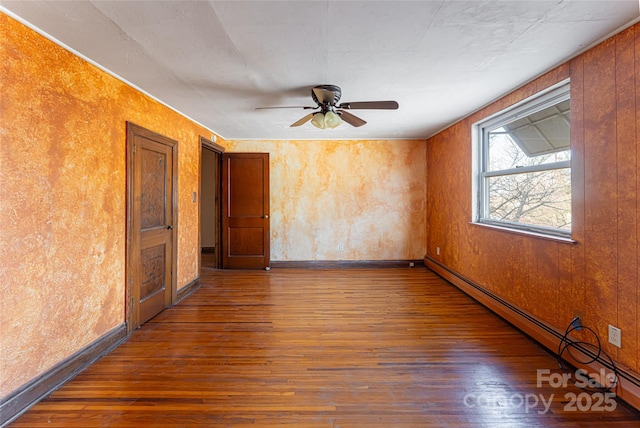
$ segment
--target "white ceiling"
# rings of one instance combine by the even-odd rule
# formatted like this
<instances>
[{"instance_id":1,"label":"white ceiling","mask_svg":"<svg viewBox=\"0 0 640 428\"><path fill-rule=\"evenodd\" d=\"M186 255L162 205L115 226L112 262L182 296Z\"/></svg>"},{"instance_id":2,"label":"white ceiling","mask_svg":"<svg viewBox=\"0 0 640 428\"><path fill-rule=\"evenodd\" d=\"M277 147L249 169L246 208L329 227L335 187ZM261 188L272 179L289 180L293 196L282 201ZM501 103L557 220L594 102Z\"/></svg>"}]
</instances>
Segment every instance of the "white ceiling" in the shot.
<instances>
[{"instance_id":1,"label":"white ceiling","mask_svg":"<svg viewBox=\"0 0 640 428\"><path fill-rule=\"evenodd\" d=\"M2 11L22 20L227 139L322 139L425 138L555 66L608 35L639 20L639 0L429 1L1 1ZM314 105L309 94L312 86L319 84L334 84L342 87L342 101L398 100L400 107L397 111L350 110L369 123L357 129L345 124L333 130L318 130L309 123L293 129L288 126L309 112L301 109L254 110L261 106Z\"/></svg>"}]
</instances>

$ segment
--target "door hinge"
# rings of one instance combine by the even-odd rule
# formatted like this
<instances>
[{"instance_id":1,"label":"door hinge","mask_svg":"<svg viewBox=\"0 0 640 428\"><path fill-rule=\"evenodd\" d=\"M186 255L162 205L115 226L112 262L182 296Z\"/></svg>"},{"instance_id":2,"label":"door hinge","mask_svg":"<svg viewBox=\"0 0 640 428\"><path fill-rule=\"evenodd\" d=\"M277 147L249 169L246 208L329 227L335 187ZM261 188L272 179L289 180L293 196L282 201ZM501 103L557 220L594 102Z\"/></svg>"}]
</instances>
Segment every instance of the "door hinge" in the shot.
<instances>
[{"instance_id":1,"label":"door hinge","mask_svg":"<svg viewBox=\"0 0 640 428\"><path fill-rule=\"evenodd\" d=\"M133 153L135 156L136 152L136 144L134 144L133 147Z\"/></svg>"}]
</instances>

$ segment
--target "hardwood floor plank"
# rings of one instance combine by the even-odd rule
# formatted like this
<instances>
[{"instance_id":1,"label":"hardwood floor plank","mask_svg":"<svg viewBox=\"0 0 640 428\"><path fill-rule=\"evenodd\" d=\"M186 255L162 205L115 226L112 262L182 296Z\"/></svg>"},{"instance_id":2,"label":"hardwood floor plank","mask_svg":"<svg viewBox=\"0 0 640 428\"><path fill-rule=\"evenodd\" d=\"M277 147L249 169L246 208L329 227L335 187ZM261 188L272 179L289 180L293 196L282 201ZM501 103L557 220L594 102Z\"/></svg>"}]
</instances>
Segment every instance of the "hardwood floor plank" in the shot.
<instances>
[{"instance_id":1,"label":"hardwood floor plank","mask_svg":"<svg viewBox=\"0 0 640 428\"><path fill-rule=\"evenodd\" d=\"M425 268L345 269L274 269L270 271L225 271L202 268L201 287L176 306L166 310L135 331L128 341L26 412L10 427L185 427L194 426L407 427L591 427L600 422L609 427L639 426L640 413L618 401L613 410L601 411L591 408L596 399L592 394L581 396L583 401L590 400L589 411L572 410L571 397L586 393L571 384L554 388L547 381L538 386L538 369L560 374L553 356L501 319Z\"/></svg>"}]
</instances>

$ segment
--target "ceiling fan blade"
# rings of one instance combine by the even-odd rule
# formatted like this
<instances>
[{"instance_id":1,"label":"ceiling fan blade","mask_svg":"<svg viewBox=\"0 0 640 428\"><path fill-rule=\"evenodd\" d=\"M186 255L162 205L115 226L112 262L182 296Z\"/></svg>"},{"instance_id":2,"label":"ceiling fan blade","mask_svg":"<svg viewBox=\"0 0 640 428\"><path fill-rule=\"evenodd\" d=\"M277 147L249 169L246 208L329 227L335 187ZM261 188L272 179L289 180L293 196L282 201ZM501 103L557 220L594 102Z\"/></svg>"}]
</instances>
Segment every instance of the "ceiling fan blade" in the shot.
<instances>
[{"instance_id":1,"label":"ceiling fan blade","mask_svg":"<svg viewBox=\"0 0 640 428\"><path fill-rule=\"evenodd\" d=\"M325 89L321 87L314 87L312 90L319 104L333 104L335 98L335 94L333 91Z\"/></svg>"},{"instance_id":2,"label":"ceiling fan blade","mask_svg":"<svg viewBox=\"0 0 640 428\"><path fill-rule=\"evenodd\" d=\"M258 107L254 108L257 110L264 109L284 109L289 108L308 109L314 109L318 108L317 106L313 107L309 106L267 106L265 107Z\"/></svg>"},{"instance_id":3,"label":"ceiling fan blade","mask_svg":"<svg viewBox=\"0 0 640 428\"><path fill-rule=\"evenodd\" d=\"M346 109L386 109L393 110L398 109L399 105L396 101L367 101L363 102L348 102L340 104L337 108Z\"/></svg>"},{"instance_id":4,"label":"ceiling fan blade","mask_svg":"<svg viewBox=\"0 0 640 428\"><path fill-rule=\"evenodd\" d=\"M307 122L312 119L314 113L310 113L297 121L290 125L290 127L296 127L301 125Z\"/></svg>"},{"instance_id":5,"label":"ceiling fan blade","mask_svg":"<svg viewBox=\"0 0 640 428\"><path fill-rule=\"evenodd\" d=\"M345 111L339 110L338 109L338 113L343 120L351 125L355 127L359 127L366 124L367 122L356 116L352 114Z\"/></svg>"}]
</instances>

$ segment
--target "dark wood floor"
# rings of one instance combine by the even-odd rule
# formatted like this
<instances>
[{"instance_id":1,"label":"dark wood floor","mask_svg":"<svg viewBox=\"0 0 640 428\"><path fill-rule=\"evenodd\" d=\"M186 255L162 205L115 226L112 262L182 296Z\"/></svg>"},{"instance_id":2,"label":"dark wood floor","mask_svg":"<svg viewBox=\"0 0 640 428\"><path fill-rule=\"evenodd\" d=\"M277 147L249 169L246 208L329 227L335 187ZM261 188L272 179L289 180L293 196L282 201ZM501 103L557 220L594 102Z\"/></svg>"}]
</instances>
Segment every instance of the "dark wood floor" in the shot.
<instances>
[{"instance_id":1,"label":"dark wood floor","mask_svg":"<svg viewBox=\"0 0 640 428\"><path fill-rule=\"evenodd\" d=\"M204 426L383 427L638 427L640 414L618 401L614 410L581 411L570 403L571 393L580 398L581 390L574 386L551 388L546 382L537 388L537 369L559 372L554 357L518 331L425 268L316 270L278 269L267 271L223 271L204 268L201 277L202 287L178 305L167 310L137 330L127 342L76 377L13 423L11 427L177 427ZM593 399L583 395L581 407ZM552 401L546 412L541 400Z\"/></svg>"}]
</instances>

